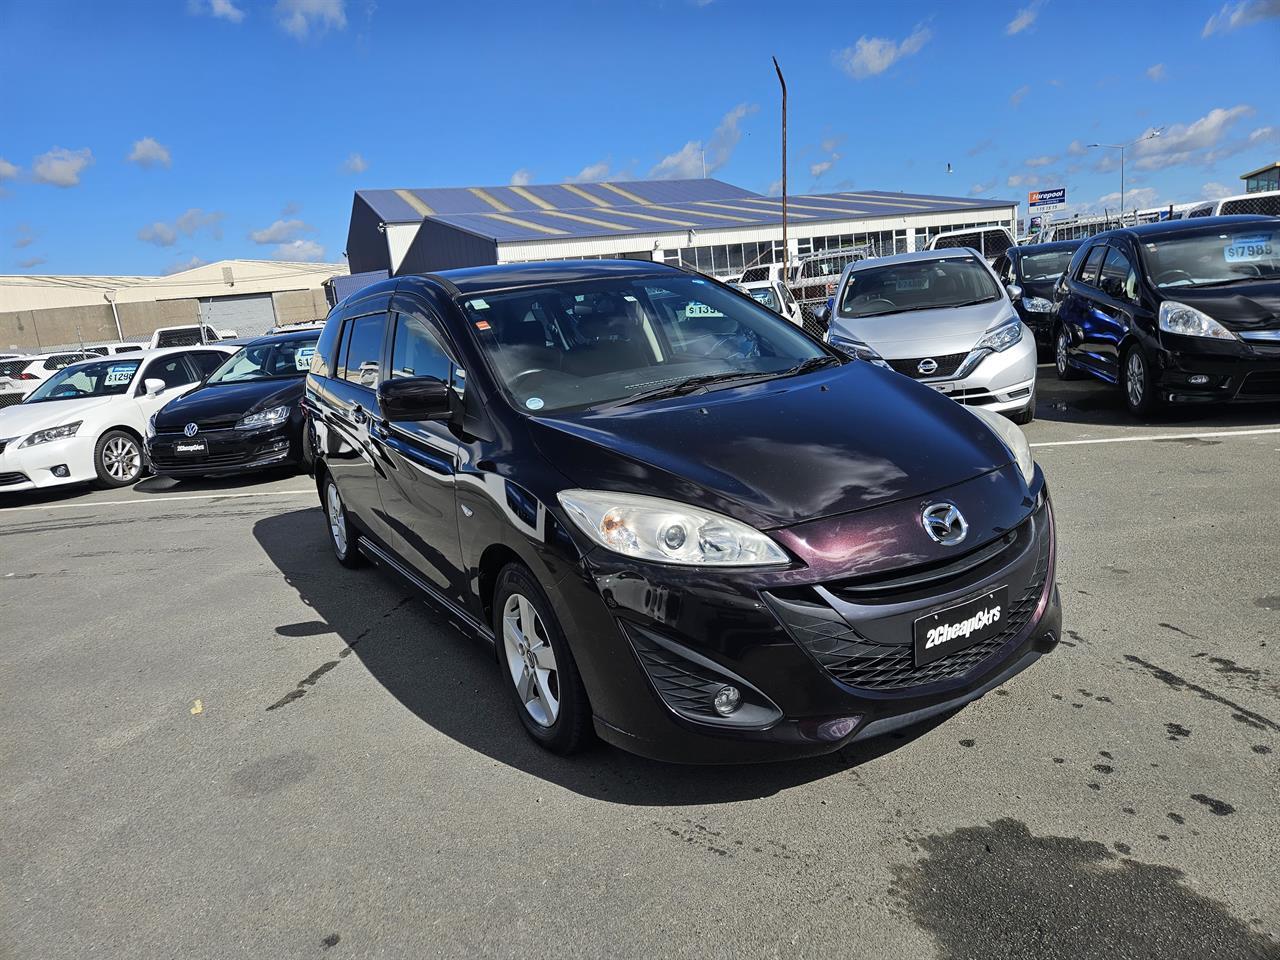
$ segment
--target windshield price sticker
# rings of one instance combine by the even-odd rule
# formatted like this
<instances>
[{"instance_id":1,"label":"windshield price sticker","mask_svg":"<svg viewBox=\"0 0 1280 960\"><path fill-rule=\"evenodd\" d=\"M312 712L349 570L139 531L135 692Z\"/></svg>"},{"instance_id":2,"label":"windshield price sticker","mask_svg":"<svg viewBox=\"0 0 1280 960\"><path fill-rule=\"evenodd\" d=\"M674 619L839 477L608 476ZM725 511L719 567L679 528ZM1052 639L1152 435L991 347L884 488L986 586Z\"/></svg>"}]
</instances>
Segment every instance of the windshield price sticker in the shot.
<instances>
[{"instance_id":1,"label":"windshield price sticker","mask_svg":"<svg viewBox=\"0 0 1280 960\"><path fill-rule=\"evenodd\" d=\"M300 371L309 369L312 358L316 352L316 346L303 346L298 348L295 354L295 368Z\"/></svg>"},{"instance_id":2,"label":"windshield price sticker","mask_svg":"<svg viewBox=\"0 0 1280 960\"><path fill-rule=\"evenodd\" d=\"M1260 261L1272 257L1274 248L1273 244L1274 234L1264 234L1236 235L1232 236L1230 244L1224 248L1224 258L1227 263Z\"/></svg>"},{"instance_id":3,"label":"windshield price sticker","mask_svg":"<svg viewBox=\"0 0 1280 960\"><path fill-rule=\"evenodd\" d=\"M927 276L913 278L895 279L894 284L896 291L925 290L929 288L929 280Z\"/></svg>"},{"instance_id":4,"label":"windshield price sticker","mask_svg":"<svg viewBox=\"0 0 1280 960\"><path fill-rule=\"evenodd\" d=\"M130 381L137 368L137 364L128 364L124 365L114 365L109 368L104 380L104 385L108 386L126 384Z\"/></svg>"},{"instance_id":5,"label":"windshield price sticker","mask_svg":"<svg viewBox=\"0 0 1280 960\"><path fill-rule=\"evenodd\" d=\"M687 303L685 310L685 318L704 317L724 317L724 314L707 305L694 301Z\"/></svg>"}]
</instances>

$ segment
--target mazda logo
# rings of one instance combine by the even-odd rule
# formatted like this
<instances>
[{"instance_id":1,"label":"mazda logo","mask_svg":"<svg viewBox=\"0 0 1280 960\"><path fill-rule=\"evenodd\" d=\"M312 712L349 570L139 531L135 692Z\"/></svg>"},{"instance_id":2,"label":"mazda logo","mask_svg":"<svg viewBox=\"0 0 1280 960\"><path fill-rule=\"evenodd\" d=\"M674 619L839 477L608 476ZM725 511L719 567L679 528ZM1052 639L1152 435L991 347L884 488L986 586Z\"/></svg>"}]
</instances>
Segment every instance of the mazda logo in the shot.
<instances>
[{"instance_id":1,"label":"mazda logo","mask_svg":"<svg viewBox=\"0 0 1280 960\"><path fill-rule=\"evenodd\" d=\"M938 368L937 362L932 358L924 358L919 363L917 367L919 373L927 376L935 373Z\"/></svg>"},{"instance_id":2,"label":"mazda logo","mask_svg":"<svg viewBox=\"0 0 1280 960\"><path fill-rule=\"evenodd\" d=\"M186 424L183 430L186 437L194 437L198 431L199 428L197 423L193 422Z\"/></svg>"},{"instance_id":3,"label":"mazda logo","mask_svg":"<svg viewBox=\"0 0 1280 960\"><path fill-rule=\"evenodd\" d=\"M962 542L967 535L968 525L958 508L953 504L945 502L929 504L922 512L922 523L927 534L936 542L945 546L953 546Z\"/></svg>"}]
</instances>

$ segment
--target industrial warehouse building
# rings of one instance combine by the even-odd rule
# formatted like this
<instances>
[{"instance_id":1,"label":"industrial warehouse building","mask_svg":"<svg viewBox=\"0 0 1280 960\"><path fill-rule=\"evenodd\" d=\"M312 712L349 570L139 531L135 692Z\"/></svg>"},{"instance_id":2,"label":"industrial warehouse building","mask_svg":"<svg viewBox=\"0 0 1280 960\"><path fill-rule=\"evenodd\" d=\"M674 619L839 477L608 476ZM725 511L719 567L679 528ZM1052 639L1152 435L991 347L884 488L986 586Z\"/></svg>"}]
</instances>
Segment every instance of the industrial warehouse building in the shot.
<instances>
[{"instance_id":1,"label":"industrial warehouse building","mask_svg":"<svg viewBox=\"0 0 1280 960\"><path fill-rule=\"evenodd\" d=\"M783 262L782 201L712 179L697 179L490 187L364 190L355 193L347 244L348 261L352 272L383 270L399 275L465 266L554 259L617 257L682 264L719 277L735 276L752 263ZM867 245L878 255L923 249L932 236L942 231L996 224L1014 232L1017 201L861 191L788 197L788 260L826 249Z\"/></svg>"},{"instance_id":2,"label":"industrial warehouse building","mask_svg":"<svg viewBox=\"0 0 1280 960\"><path fill-rule=\"evenodd\" d=\"M219 330L233 330L242 337L263 333L275 326L324 319L330 306L325 283L349 273L345 264L242 260L224 260L164 276L49 276L27 275L0 276L0 350L38 351L117 340L146 340L156 328L202 322Z\"/></svg>"}]
</instances>

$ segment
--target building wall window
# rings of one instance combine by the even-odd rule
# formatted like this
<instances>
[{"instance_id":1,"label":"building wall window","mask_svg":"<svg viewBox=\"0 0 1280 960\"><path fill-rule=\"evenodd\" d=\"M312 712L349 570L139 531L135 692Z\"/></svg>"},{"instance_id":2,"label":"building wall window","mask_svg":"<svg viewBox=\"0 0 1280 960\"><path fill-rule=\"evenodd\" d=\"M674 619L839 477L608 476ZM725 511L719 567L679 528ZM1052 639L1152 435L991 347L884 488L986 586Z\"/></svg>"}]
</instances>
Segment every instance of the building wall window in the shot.
<instances>
[{"instance_id":1,"label":"building wall window","mask_svg":"<svg viewBox=\"0 0 1280 960\"><path fill-rule=\"evenodd\" d=\"M690 268L718 277L739 276L746 267L762 264L783 262L782 245L780 241L768 242L712 245L663 250L662 260L668 264Z\"/></svg>"}]
</instances>

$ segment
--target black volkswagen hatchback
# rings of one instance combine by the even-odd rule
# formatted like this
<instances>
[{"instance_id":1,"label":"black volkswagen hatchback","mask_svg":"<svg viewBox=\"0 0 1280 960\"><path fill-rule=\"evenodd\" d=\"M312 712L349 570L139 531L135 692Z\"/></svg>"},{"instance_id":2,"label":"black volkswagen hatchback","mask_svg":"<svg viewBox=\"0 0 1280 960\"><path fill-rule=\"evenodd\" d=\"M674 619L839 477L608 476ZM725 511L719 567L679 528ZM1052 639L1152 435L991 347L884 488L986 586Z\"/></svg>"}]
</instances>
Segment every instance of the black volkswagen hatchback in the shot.
<instances>
[{"instance_id":1,"label":"black volkswagen hatchback","mask_svg":"<svg viewBox=\"0 0 1280 960\"><path fill-rule=\"evenodd\" d=\"M1082 244L1054 292L1057 308L1055 332L1057 373L1064 380L1084 372L1121 387L1130 413L1145 417L1161 405L1229 401L1280 401L1280 220L1274 217L1232 216L1148 224L1101 234Z\"/></svg>"},{"instance_id":2,"label":"black volkswagen hatchback","mask_svg":"<svg viewBox=\"0 0 1280 960\"><path fill-rule=\"evenodd\" d=\"M150 466L157 475L179 478L206 475L227 475L306 462L310 450L303 440L304 417L301 403L306 376L321 332L313 329L255 338L230 357L196 389L166 405L152 417L148 426L147 451Z\"/></svg>"},{"instance_id":3,"label":"black volkswagen hatchback","mask_svg":"<svg viewBox=\"0 0 1280 960\"><path fill-rule=\"evenodd\" d=\"M748 297L703 277L649 262L591 261L484 267L394 279L367 288L334 308L318 344L304 398L314 425L316 480L336 557L347 567L371 558L399 573L467 629L491 643L518 715L533 738L556 752L572 752L596 735L629 751L667 760L714 762L777 759L824 752L959 707L1004 682L1056 645L1060 627L1052 511L1045 483L1019 430L1000 416L976 414L909 379L833 352Z\"/></svg>"},{"instance_id":4,"label":"black volkswagen hatchback","mask_svg":"<svg viewBox=\"0 0 1280 960\"><path fill-rule=\"evenodd\" d=\"M1067 270L1073 255L1083 241L1078 239L1046 243L1013 246L995 260L992 267L1009 291L1014 306L1020 318L1033 332L1038 347L1044 348L1043 356L1052 349L1054 316L1053 291L1057 280Z\"/></svg>"}]
</instances>

